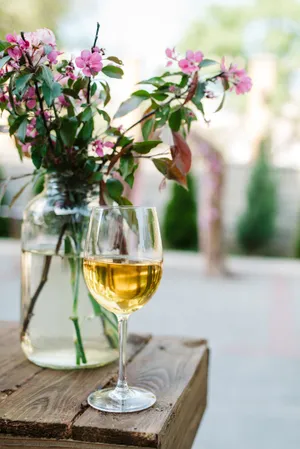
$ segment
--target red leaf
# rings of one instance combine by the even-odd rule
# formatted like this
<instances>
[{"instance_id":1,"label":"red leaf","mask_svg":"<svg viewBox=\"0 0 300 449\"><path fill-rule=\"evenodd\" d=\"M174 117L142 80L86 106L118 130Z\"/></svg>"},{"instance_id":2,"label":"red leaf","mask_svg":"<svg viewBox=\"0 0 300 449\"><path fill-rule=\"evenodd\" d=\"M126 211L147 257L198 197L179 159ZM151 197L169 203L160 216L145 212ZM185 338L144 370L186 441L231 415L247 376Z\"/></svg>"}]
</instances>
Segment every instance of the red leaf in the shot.
<instances>
[{"instance_id":1,"label":"red leaf","mask_svg":"<svg viewBox=\"0 0 300 449\"><path fill-rule=\"evenodd\" d=\"M198 83L198 72L195 72L189 89L188 94L184 102L184 105L188 103L194 96L196 92Z\"/></svg>"},{"instance_id":2,"label":"red leaf","mask_svg":"<svg viewBox=\"0 0 300 449\"><path fill-rule=\"evenodd\" d=\"M185 175L190 171L192 160L191 150L184 139L180 133L172 131L173 137L174 145L171 149L172 158L177 168Z\"/></svg>"},{"instance_id":3,"label":"red leaf","mask_svg":"<svg viewBox=\"0 0 300 449\"><path fill-rule=\"evenodd\" d=\"M160 158L158 159L154 158L152 160L156 167L167 179L176 181L178 183L184 187L187 188L187 182L185 174L182 173L175 164L173 160L165 158Z\"/></svg>"}]
</instances>

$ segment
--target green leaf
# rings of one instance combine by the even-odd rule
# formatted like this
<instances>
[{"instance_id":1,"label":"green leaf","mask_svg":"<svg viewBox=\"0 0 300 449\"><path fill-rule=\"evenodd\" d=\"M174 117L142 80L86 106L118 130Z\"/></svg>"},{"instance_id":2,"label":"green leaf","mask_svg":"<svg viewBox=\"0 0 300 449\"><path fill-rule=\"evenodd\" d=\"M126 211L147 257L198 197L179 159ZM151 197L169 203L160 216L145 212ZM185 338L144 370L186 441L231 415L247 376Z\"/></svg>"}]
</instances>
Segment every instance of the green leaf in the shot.
<instances>
[{"instance_id":1,"label":"green leaf","mask_svg":"<svg viewBox=\"0 0 300 449\"><path fill-rule=\"evenodd\" d=\"M44 65L42 67L42 78L43 80L50 89L51 89L54 82L54 79L53 74L49 67Z\"/></svg>"},{"instance_id":2,"label":"green leaf","mask_svg":"<svg viewBox=\"0 0 300 449\"><path fill-rule=\"evenodd\" d=\"M181 82L180 80L179 87L182 88L183 88L188 84L189 76L185 74L183 74L182 77Z\"/></svg>"},{"instance_id":3,"label":"green leaf","mask_svg":"<svg viewBox=\"0 0 300 449\"><path fill-rule=\"evenodd\" d=\"M124 197L120 197L118 203L120 205L127 206L131 206L133 205L131 201Z\"/></svg>"},{"instance_id":4,"label":"green leaf","mask_svg":"<svg viewBox=\"0 0 300 449\"><path fill-rule=\"evenodd\" d=\"M134 183L134 174L133 173L129 174L125 179L125 182L128 184L130 188L132 188Z\"/></svg>"},{"instance_id":5,"label":"green leaf","mask_svg":"<svg viewBox=\"0 0 300 449\"><path fill-rule=\"evenodd\" d=\"M15 78L15 88L17 92L18 90L19 95L23 95L22 94L21 92L26 88L28 83L31 79L33 75L34 74L28 74Z\"/></svg>"},{"instance_id":6,"label":"green leaf","mask_svg":"<svg viewBox=\"0 0 300 449\"><path fill-rule=\"evenodd\" d=\"M91 106L89 106L83 110L78 116L78 119L83 122L86 122L90 120L93 116L92 110Z\"/></svg>"},{"instance_id":7,"label":"green leaf","mask_svg":"<svg viewBox=\"0 0 300 449\"><path fill-rule=\"evenodd\" d=\"M121 79L124 73L122 69L119 67L117 67L112 65L108 65L102 68L102 72L107 76L112 78L116 78Z\"/></svg>"},{"instance_id":8,"label":"green leaf","mask_svg":"<svg viewBox=\"0 0 300 449\"><path fill-rule=\"evenodd\" d=\"M129 138L126 136L122 136L118 143L118 146L122 147L122 148L128 145L133 142L133 138Z\"/></svg>"},{"instance_id":9,"label":"green leaf","mask_svg":"<svg viewBox=\"0 0 300 449\"><path fill-rule=\"evenodd\" d=\"M225 93L224 93L221 101L218 107L215 112L215 113L220 111L223 107L225 100L225 95L226 97Z\"/></svg>"},{"instance_id":10,"label":"green leaf","mask_svg":"<svg viewBox=\"0 0 300 449\"><path fill-rule=\"evenodd\" d=\"M16 136L17 134L18 139L22 142L24 142L26 137L27 123L28 123L26 118L25 120L23 120L19 127Z\"/></svg>"},{"instance_id":11,"label":"green leaf","mask_svg":"<svg viewBox=\"0 0 300 449\"><path fill-rule=\"evenodd\" d=\"M12 119L10 122L9 133L11 135L12 135L17 131L23 122L23 121L27 121L27 115L21 115L23 116L18 116L15 120L11 115Z\"/></svg>"},{"instance_id":12,"label":"green leaf","mask_svg":"<svg viewBox=\"0 0 300 449\"><path fill-rule=\"evenodd\" d=\"M146 154L148 153L154 148L158 145L162 143L161 141L157 140L158 141L153 141L139 142L134 144L133 147L133 151L140 154Z\"/></svg>"},{"instance_id":13,"label":"green leaf","mask_svg":"<svg viewBox=\"0 0 300 449\"><path fill-rule=\"evenodd\" d=\"M127 154L129 155L122 156L120 160L120 172L123 178L126 179L128 175L130 175L132 172L135 164L134 163L134 159L132 155L133 154Z\"/></svg>"},{"instance_id":14,"label":"green leaf","mask_svg":"<svg viewBox=\"0 0 300 449\"><path fill-rule=\"evenodd\" d=\"M107 59L117 64L122 65L123 65L122 59L121 61L118 57L114 56L110 56L108 57L107 58Z\"/></svg>"},{"instance_id":15,"label":"green leaf","mask_svg":"<svg viewBox=\"0 0 300 449\"><path fill-rule=\"evenodd\" d=\"M152 85L156 87L160 87L165 84L165 82L162 78L158 77L153 77L149 79L140 82L137 84L148 84Z\"/></svg>"},{"instance_id":16,"label":"green leaf","mask_svg":"<svg viewBox=\"0 0 300 449\"><path fill-rule=\"evenodd\" d=\"M164 107L159 109L156 113L155 115L158 120L155 123L155 129L164 126L168 119L170 111L170 105L165 105Z\"/></svg>"},{"instance_id":17,"label":"green leaf","mask_svg":"<svg viewBox=\"0 0 300 449\"><path fill-rule=\"evenodd\" d=\"M0 85L1 85L7 82L9 79L13 74L13 72L7 72L9 73L5 73L1 78L0 76Z\"/></svg>"},{"instance_id":18,"label":"green leaf","mask_svg":"<svg viewBox=\"0 0 300 449\"><path fill-rule=\"evenodd\" d=\"M169 124L170 128L174 131L178 131L180 129L182 117L182 111L180 108L172 113L171 114L169 118Z\"/></svg>"},{"instance_id":19,"label":"green leaf","mask_svg":"<svg viewBox=\"0 0 300 449\"><path fill-rule=\"evenodd\" d=\"M75 117L71 117L69 118L66 117L62 118L61 123L60 134L64 144L68 147L70 147L73 145L78 127L78 122L76 118Z\"/></svg>"},{"instance_id":20,"label":"green leaf","mask_svg":"<svg viewBox=\"0 0 300 449\"><path fill-rule=\"evenodd\" d=\"M60 84L56 82L54 84L53 82L52 91L52 95L54 99L56 98L62 94L62 88Z\"/></svg>"},{"instance_id":21,"label":"green leaf","mask_svg":"<svg viewBox=\"0 0 300 449\"><path fill-rule=\"evenodd\" d=\"M117 118L122 117L126 115L137 108L145 99L144 97L132 96L134 97L131 97L127 100L122 103L121 104L119 108L114 117L115 118Z\"/></svg>"},{"instance_id":22,"label":"green leaf","mask_svg":"<svg viewBox=\"0 0 300 449\"><path fill-rule=\"evenodd\" d=\"M97 107L97 111L103 118L108 124L110 123L111 119L108 113L105 111L98 108Z\"/></svg>"},{"instance_id":23,"label":"green leaf","mask_svg":"<svg viewBox=\"0 0 300 449\"><path fill-rule=\"evenodd\" d=\"M139 90L134 92L133 91L132 96L143 97L145 99L151 98L150 97L150 95L148 91L144 90Z\"/></svg>"},{"instance_id":24,"label":"green leaf","mask_svg":"<svg viewBox=\"0 0 300 449\"><path fill-rule=\"evenodd\" d=\"M62 88L60 84L55 82L55 83L52 84L52 87L49 87L49 86L45 81L42 85L42 90L45 102L49 107L52 106L54 99L61 95L62 93Z\"/></svg>"},{"instance_id":25,"label":"green leaf","mask_svg":"<svg viewBox=\"0 0 300 449\"><path fill-rule=\"evenodd\" d=\"M78 93L74 90L70 88L64 88L62 91L63 94L71 97L75 99L79 99Z\"/></svg>"},{"instance_id":26,"label":"green leaf","mask_svg":"<svg viewBox=\"0 0 300 449\"><path fill-rule=\"evenodd\" d=\"M96 167L96 163L95 158L88 158L85 163L84 167L85 171L90 172L94 172L94 171Z\"/></svg>"},{"instance_id":27,"label":"green leaf","mask_svg":"<svg viewBox=\"0 0 300 449\"><path fill-rule=\"evenodd\" d=\"M112 178L111 178L107 180L106 185L107 191L109 195L112 199L116 201L120 198L122 194L124 189L122 184L119 180Z\"/></svg>"},{"instance_id":28,"label":"green leaf","mask_svg":"<svg viewBox=\"0 0 300 449\"><path fill-rule=\"evenodd\" d=\"M32 146L31 151L31 158L33 163L38 170L40 168L42 164L42 160L43 158L41 152L40 146Z\"/></svg>"},{"instance_id":29,"label":"green leaf","mask_svg":"<svg viewBox=\"0 0 300 449\"><path fill-rule=\"evenodd\" d=\"M102 98L104 102L104 106L106 106L109 102L111 98L110 89L109 84L105 82L101 82L101 84L105 92L101 91L100 96L101 100ZM103 96L103 92L104 94L104 99Z\"/></svg>"},{"instance_id":30,"label":"green leaf","mask_svg":"<svg viewBox=\"0 0 300 449\"><path fill-rule=\"evenodd\" d=\"M51 88L45 83L43 83L42 86L42 91L44 98L45 101L47 105L48 106L50 107L51 106L53 101L52 92Z\"/></svg>"},{"instance_id":31,"label":"green leaf","mask_svg":"<svg viewBox=\"0 0 300 449\"><path fill-rule=\"evenodd\" d=\"M199 67L201 68L208 67L214 65L218 64L216 63L218 62L210 59L203 59L205 60L201 60L203 61L201 62Z\"/></svg>"},{"instance_id":32,"label":"green leaf","mask_svg":"<svg viewBox=\"0 0 300 449\"><path fill-rule=\"evenodd\" d=\"M86 145L90 140L91 139L94 128L94 123L93 119L90 119L90 120L84 123L78 135L77 141L76 141L80 147L82 147Z\"/></svg>"},{"instance_id":33,"label":"green leaf","mask_svg":"<svg viewBox=\"0 0 300 449\"><path fill-rule=\"evenodd\" d=\"M163 101L167 99L168 97L168 95L164 93L153 93L151 94L152 98L153 98L157 101Z\"/></svg>"},{"instance_id":34,"label":"green leaf","mask_svg":"<svg viewBox=\"0 0 300 449\"><path fill-rule=\"evenodd\" d=\"M91 87L91 91L90 93L91 97L94 96L97 90L97 84L94 82Z\"/></svg>"},{"instance_id":35,"label":"green leaf","mask_svg":"<svg viewBox=\"0 0 300 449\"><path fill-rule=\"evenodd\" d=\"M202 99L204 97L205 93L206 84L201 82L199 82L197 86L197 88L194 96L192 101L193 101L194 104L199 103Z\"/></svg>"},{"instance_id":36,"label":"green leaf","mask_svg":"<svg viewBox=\"0 0 300 449\"><path fill-rule=\"evenodd\" d=\"M204 111L203 106L201 102L196 102L195 98L193 98L192 101L193 103L197 108L203 115L204 117Z\"/></svg>"},{"instance_id":37,"label":"green leaf","mask_svg":"<svg viewBox=\"0 0 300 449\"><path fill-rule=\"evenodd\" d=\"M4 57L0 59L0 69L11 59L9 55L8 56L4 56Z\"/></svg>"},{"instance_id":38,"label":"green leaf","mask_svg":"<svg viewBox=\"0 0 300 449\"><path fill-rule=\"evenodd\" d=\"M86 78L78 78L75 82L73 86L73 89L76 93L77 94L83 89L87 87L88 83L88 79Z\"/></svg>"},{"instance_id":39,"label":"green leaf","mask_svg":"<svg viewBox=\"0 0 300 449\"><path fill-rule=\"evenodd\" d=\"M148 119L150 120L145 121L145 122L142 127L142 134L145 141L147 141L151 132L153 129L155 123L155 119L153 118Z\"/></svg>"},{"instance_id":40,"label":"green leaf","mask_svg":"<svg viewBox=\"0 0 300 449\"><path fill-rule=\"evenodd\" d=\"M11 46L11 43L9 43L6 41L0 40L0 52L4 51L9 47Z\"/></svg>"},{"instance_id":41,"label":"green leaf","mask_svg":"<svg viewBox=\"0 0 300 449\"><path fill-rule=\"evenodd\" d=\"M91 183L96 182L100 182L103 178L103 173L101 172L95 172L95 174L94 172L90 178L89 177L89 182Z\"/></svg>"}]
</instances>

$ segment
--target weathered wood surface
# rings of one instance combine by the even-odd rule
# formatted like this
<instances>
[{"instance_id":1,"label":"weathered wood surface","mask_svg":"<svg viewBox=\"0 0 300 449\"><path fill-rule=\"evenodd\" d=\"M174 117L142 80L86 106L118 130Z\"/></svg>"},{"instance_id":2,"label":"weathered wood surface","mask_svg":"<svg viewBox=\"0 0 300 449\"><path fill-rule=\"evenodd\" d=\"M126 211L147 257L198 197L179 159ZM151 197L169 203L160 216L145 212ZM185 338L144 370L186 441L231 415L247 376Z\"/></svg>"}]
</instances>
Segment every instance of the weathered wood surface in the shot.
<instances>
[{"instance_id":1,"label":"weathered wood surface","mask_svg":"<svg viewBox=\"0 0 300 449\"><path fill-rule=\"evenodd\" d=\"M129 355L128 373L129 383L152 390L157 396L158 400L154 407L143 412L120 415L102 413L88 407L86 400L89 393L97 388L109 385L117 379L117 362L99 369L76 371L55 371L39 368L24 359L19 349L17 327L2 326L0 322L1 351L0 355L0 448L7 449L33 448L116 449L129 448L190 449L196 432L206 407L208 360L208 351L206 341L169 337L151 337L130 336L128 350Z\"/></svg>"}]
</instances>

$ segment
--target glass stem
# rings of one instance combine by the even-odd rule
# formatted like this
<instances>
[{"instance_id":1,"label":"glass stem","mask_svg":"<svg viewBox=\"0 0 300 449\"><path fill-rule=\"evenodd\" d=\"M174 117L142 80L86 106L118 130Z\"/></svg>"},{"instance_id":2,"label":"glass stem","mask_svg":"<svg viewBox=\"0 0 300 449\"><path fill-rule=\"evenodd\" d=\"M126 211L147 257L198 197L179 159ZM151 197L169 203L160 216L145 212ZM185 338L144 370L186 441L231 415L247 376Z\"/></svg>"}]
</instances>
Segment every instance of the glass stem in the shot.
<instances>
[{"instance_id":1,"label":"glass stem","mask_svg":"<svg viewBox=\"0 0 300 449\"><path fill-rule=\"evenodd\" d=\"M119 345L119 375L117 384L115 392L119 397L127 396L129 389L126 378L126 357L127 335L127 331L128 315L120 315L118 317Z\"/></svg>"}]
</instances>

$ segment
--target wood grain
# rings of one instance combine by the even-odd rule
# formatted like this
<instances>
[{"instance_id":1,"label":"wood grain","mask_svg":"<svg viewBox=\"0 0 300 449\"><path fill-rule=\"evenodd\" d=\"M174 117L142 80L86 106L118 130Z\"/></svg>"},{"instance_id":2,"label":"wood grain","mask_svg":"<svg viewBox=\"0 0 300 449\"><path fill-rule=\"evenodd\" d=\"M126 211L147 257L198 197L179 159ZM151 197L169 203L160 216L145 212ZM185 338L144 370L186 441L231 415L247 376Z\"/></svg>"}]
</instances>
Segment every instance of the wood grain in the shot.
<instances>
[{"instance_id":1,"label":"wood grain","mask_svg":"<svg viewBox=\"0 0 300 449\"><path fill-rule=\"evenodd\" d=\"M0 339L1 343L0 358L0 394L0 398L4 394L9 394L18 388L43 369L27 362L23 353L20 347L19 338L19 327L16 323L2 322L0 324Z\"/></svg>"},{"instance_id":2,"label":"wood grain","mask_svg":"<svg viewBox=\"0 0 300 449\"><path fill-rule=\"evenodd\" d=\"M75 371L64 371L44 370L38 373L34 379L28 381L25 388L20 388L0 403L0 432L20 436L51 438L65 438L69 436L73 420L87 408L86 399L90 392L98 388L103 387L117 377L117 361L100 369ZM128 344L128 355L130 359L146 345L151 337L130 336Z\"/></svg>"},{"instance_id":3,"label":"wood grain","mask_svg":"<svg viewBox=\"0 0 300 449\"><path fill-rule=\"evenodd\" d=\"M26 361L19 348L18 332L16 326L4 325L0 325L0 336L2 344L0 351L0 377L2 390L0 392L0 449L7 449L126 449L154 449L190 449L196 432L206 407L208 362L209 355L206 341L171 337L152 337L131 336L128 345L130 362L128 366L128 378L130 384L152 390L157 396L157 403L151 409L138 413L118 415L98 412L87 405L86 398L91 391L115 383L117 376L117 362L99 369L76 371L55 371L39 368ZM19 378L20 384L15 383Z\"/></svg>"},{"instance_id":4,"label":"wood grain","mask_svg":"<svg viewBox=\"0 0 300 449\"><path fill-rule=\"evenodd\" d=\"M0 449L40 449L38 448L46 449L137 449L133 446L123 446L110 445L99 443L87 443L70 440L66 441L58 440L40 439L22 438L22 442L19 438L7 436L0 436ZM146 449L152 449L150 448L143 448Z\"/></svg>"},{"instance_id":5,"label":"wood grain","mask_svg":"<svg viewBox=\"0 0 300 449\"><path fill-rule=\"evenodd\" d=\"M76 440L132 445L138 447L165 448L164 441L168 436L167 427L172 425L173 432L174 414L182 416L182 420L185 425L178 430L179 434L186 430L187 423L181 410L185 397L184 391L189 391L187 409L191 404L193 397L201 396L195 402L193 410L196 416L194 423L199 423L206 405L207 373L207 345L202 341L187 341L178 338L154 337L144 349L133 359L128 368L128 378L130 384L149 389L157 395L158 401L154 407L143 412L124 415L120 416L102 413L89 408L73 423L72 432L72 438ZM180 446L169 446L173 449L184 449ZM191 433L196 427L193 423ZM198 373L203 372L201 379Z\"/></svg>"}]
</instances>

